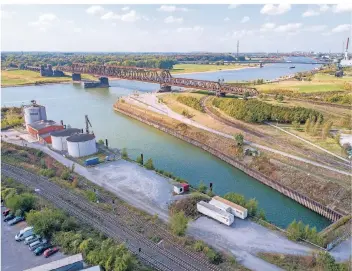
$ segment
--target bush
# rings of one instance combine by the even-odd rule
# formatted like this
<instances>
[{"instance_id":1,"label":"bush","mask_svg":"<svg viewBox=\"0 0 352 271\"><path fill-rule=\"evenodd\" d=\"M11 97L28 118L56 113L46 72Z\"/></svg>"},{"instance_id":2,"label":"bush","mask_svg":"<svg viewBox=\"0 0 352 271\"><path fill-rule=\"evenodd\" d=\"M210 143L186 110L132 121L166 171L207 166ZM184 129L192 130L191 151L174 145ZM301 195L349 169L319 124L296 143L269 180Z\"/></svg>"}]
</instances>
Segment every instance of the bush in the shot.
<instances>
[{"instance_id":1,"label":"bush","mask_svg":"<svg viewBox=\"0 0 352 271\"><path fill-rule=\"evenodd\" d=\"M199 214L196 207L198 201L207 200L210 198L202 194L198 193L196 194L192 194L188 197L186 197L172 203L169 208L170 215L183 211L186 216L190 218L194 218L198 216Z\"/></svg>"},{"instance_id":2,"label":"bush","mask_svg":"<svg viewBox=\"0 0 352 271\"><path fill-rule=\"evenodd\" d=\"M66 180L68 180L70 176L70 174L69 170L64 170L61 175L61 177L60 175L61 179Z\"/></svg>"},{"instance_id":3,"label":"bush","mask_svg":"<svg viewBox=\"0 0 352 271\"><path fill-rule=\"evenodd\" d=\"M122 158L124 159L128 159L128 154L126 148L123 148L122 151Z\"/></svg>"},{"instance_id":4,"label":"bush","mask_svg":"<svg viewBox=\"0 0 352 271\"><path fill-rule=\"evenodd\" d=\"M153 163L152 159L150 157L150 160L149 158L145 164L145 168L149 170L154 170L155 169Z\"/></svg>"},{"instance_id":5,"label":"bush","mask_svg":"<svg viewBox=\"0 0 352 271\"><path fill-rule=\"evenodd\" d=\"M198 186L197 190L202 193L206 193L207 189L207 187L203 181L200 181L199 185Z\"/></svg>"},{"instance_id":6,"label":"bush","mask_svg":"<svg viewBox=\"0 0 352 271\"><path fill-rule=\"evenodd\" d=\"M141 155L137 157L136 162L141 165L143 165L143 160L142 155Z\"/></svg>"},{"instance_id":7,"label":"bush","mask_svg":"<svg viewBox=\"0 0 352 271\"><path fill-rule=\"evenodd\" d=\"M320 246L325 246L325 241L323 237L318 233L316 227L310 228L310 226L308 225L304 225L301 221L297 222L295 219L288 227L287 229L287 233L286 233L289 239L292 240L297 241L301 239L307 240L311 242Z\"/></svg>"},{"instance_id":8,"label":"bush","mask_svg":"<svg viewBox=\"0 0 352 271\"><path fill-rule=\"evenodd\" d=\"M172 214L170 220L170 227L173 233L179 236L183 236L187 230L188 220L183 211L180 211L180 212Z\"/></svg>"},{"instance_id":9,"label":"bush","mask_svg":"<svg viewBox=\"0 0 352 271\"><path fill-rule=\"evenodd\" d=\"M6 206L11 209L13 213L14 213L19 210L23 212L27 212L34 208L36 201L36 200L35 196L29 193L24 193L20 195L14 194L11 196L8 195L7 199L6 200Z\"/></svg>"},{"instance_id":10,"label":"bush","mask_svg":"<svg viewBox=\"0 0 352 271\"><path fill-rule=\"evenodd\" d=\"M188 96L181 95L177 97L177 101L190 107L201 112L205 112L204 111L200 103L199 99L195 98L196 97Z\"/></svg>"},{"instance_id":11,"label":"bush","mask_svg":"<svg viewBox=\"0 0 352 271\"><path fill-rule=\"evenodd\" d=\"M97 143L100 145L104 145L104 140L100 139L99 139Z\"/></svg>"},{"instance_id":12,"label":"bush","mask_svg":"<svg viewBox=\"0 0 352 271\"><path fill-rule=\"evenodd\" d=\"M95 192L91 191L87 190L89 191L85 191L85 194L88 199L89 200L93 202L97 202L97 197Z\"/></svg>"},{"instance_id":13,"label":"bush","mask_svg":"<svg viewBox=\"0 0 352 271\"><path fill-rule=\"evenodd\" d=\"M42 175L46 177L51 178L55 176L56 175L56 171L53 169L42 169L38 172Z\"/></svg>"},{"instance_id":14,"label":"bush","mask_svg":"<svg viewBox=\"0 0 352 271\"><path fill-rule=\"evenodd\" d=\"M202 241L196 241L193 245L193 247L192 247L196 252L200 252L203 251L204 247L206 246L204 242Z\"/></svg>"},{"instance_id":15,"label":"bush","mask_svg":"<svg viewBox=\"0 0 352 271\"><path fill-rule=\"evenodd\" d=\"M218 252L217 252L212 249L210 247L206 253L206 257L207 256L209 262L215 264L220 264L222 261L222 255Z\"/></svg>"}]
</instances>

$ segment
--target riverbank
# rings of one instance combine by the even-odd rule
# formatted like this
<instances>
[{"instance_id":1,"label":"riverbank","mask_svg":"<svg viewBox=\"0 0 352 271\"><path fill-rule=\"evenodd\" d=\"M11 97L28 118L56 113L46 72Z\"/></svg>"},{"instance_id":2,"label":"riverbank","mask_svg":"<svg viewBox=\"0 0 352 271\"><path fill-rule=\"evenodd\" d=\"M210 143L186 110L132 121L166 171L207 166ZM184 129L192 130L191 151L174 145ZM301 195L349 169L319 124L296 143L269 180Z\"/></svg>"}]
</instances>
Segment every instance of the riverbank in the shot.
<instances>
[{"instance_id":1,"label":"riverbank","mask_svg":"<svg viewBox=\"0 0 352 271\"><path fill-rule=\"evenodd\" d=\"M171 75L179 75L202 74L211 73L215 72L230 71L236 71L246 69L259 68L259 65L255 66L249 65L247 66L239 65L235 67L231 68L226 68L231 65L228 65L225 69L222 67L225 67L224 65L218 66L220 65L212 65L192 64L176 64L175 66L179 65L183 65L180 67L184 67L184 72L177 71L177 69L181 69L183 68L178 68L170 70ZM193 67L190 66L192 65Z\"/></svg>"}]
</instances>

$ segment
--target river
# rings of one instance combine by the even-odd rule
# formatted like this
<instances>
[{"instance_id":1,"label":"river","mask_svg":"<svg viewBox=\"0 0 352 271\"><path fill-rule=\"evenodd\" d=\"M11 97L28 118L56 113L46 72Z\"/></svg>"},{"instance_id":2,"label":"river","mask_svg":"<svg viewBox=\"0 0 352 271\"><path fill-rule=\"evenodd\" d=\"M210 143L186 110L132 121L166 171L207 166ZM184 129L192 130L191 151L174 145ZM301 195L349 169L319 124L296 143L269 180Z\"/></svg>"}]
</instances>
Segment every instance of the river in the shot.
<instances>
[{"instance_id":1,"label":"river","mask_svg":"<svg viewBox=\"0 0 352 271\"><path fill-rule=\"evenodd\" d=\"M248 198L255 197L259 202L260 207L264 209L268 220L281 227L285 227L294 219L301 220L305 223L315 226L320 230L330 224L328 220L279 193L271 189L222 161L202 150L148 126L113 111L112 106L117 98L131 93L136 90L147 92L157 89L158 85L126 80L112 80L110 89L85 89L75 84L61 84L37 86L11 87L1 89L2 106L9 106L25 104L34 99L40 104L46 106L48 119L58 121L63 120L65 124L69 124L73 127L85 128L84 115L88 114L93 127L94 132L98 139L108 139L111 147L121 148L126 147L130 156L135 159L138 154L143 153L146 159L152 158L157 169L163 169L188 180L193 185L197 185L201 179L207 184L213 181L215 193L222 195L228 192L236 192L244 195ZM248 73L256 69L247 69ZM244 69L236 72L243 73Z\"/></svg>"}]
</instances>

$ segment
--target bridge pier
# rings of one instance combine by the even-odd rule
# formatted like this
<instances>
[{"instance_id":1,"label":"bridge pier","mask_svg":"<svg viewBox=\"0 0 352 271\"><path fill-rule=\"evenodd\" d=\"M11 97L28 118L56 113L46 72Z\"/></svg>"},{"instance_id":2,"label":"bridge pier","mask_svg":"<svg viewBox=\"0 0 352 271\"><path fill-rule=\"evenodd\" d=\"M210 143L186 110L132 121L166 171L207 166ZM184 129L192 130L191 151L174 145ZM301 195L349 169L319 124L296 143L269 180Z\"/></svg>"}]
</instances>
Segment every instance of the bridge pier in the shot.
<instances>
[{"instance_id":1,"label":"bridge pier","mask_svg":"<svg viewBox=\"0 0 352 271\"><path fill-rule=\"evenodd\" d=\"M167 85L161 85L159 92L171 92L171 86Z\"/></svg>"},{"instance_id":2,"label":"bridge pier","mask_svg":"<svg viewBox=\"0 0 352 271\"><path fill-rule=\"evenodd\" d=\"M81 81L81 74L77 73L72 73L72 80L75 81Z\"/></svg>"},{"instance_id":3,"label":"bridge pier","mask_svg":"<svg viewBox=\"0 0 352 271\"><path fill-rule=\"evenodd\" d=\"M100 84L100 86L103 87L109 87L109 81L108 77L101 77L99 78Z\"/></svg>"}]
</instances>

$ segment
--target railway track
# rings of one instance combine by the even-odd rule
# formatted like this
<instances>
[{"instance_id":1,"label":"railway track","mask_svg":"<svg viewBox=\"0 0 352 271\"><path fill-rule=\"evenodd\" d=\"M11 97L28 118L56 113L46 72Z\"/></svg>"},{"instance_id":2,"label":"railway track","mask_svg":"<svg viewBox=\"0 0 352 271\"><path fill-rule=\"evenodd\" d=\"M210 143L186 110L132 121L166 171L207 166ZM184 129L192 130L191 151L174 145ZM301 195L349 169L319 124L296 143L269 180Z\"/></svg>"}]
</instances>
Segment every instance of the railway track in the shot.
<instances>
[{"instance_id":1,"label":"railway track","mask_svg":"<svg viewBox=\"0 0 352 271\"><path fill-rule=\"evenodd\" d=\"M164 241L168 242L171 246L167 248L158 245L138 232L128 227L128 225L124 224L116 217L103 211L94 204L87 201L81 197L51 182L46 178L31 173L27 171L2 162L2 174L12 178L30 187L39 189L38 194L49 200L62 209L75 216L82 221L103 232L109 236L120 242L126 242L127 247L144 262L158 270L194 270L198 271L207 270L222 270L218 267L209 263L204 259L193 253L193 255L182 247L173 243L166 230L159 227L152 230L162 236ZM132 217L133 221L138 223L138 217L121 208L123 206L117 206L121 212ZM142 249L141 253L138 252L139 248ZM156 227L153 223L150 227Z\"/></svg>"}]
</instances>

